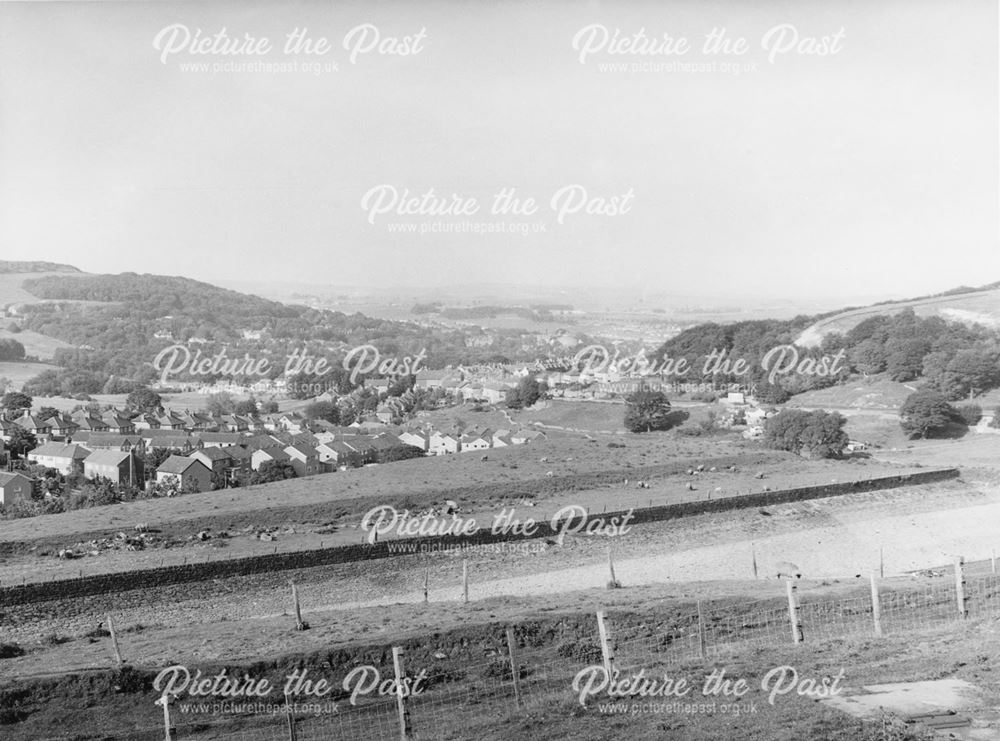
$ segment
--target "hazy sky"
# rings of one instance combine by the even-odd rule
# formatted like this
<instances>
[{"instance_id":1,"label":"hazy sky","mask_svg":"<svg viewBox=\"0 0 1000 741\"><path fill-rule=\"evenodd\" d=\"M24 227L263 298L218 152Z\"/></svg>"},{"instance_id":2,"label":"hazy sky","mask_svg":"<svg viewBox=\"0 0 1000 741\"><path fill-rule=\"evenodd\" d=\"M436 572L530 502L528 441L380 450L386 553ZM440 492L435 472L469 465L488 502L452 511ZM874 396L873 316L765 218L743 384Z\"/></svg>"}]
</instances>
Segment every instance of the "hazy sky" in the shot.
<instances>
[{"instance_id":1,"label":"hazy sky","mask_svg":"<svg viewBox=\"0 0 1000 741\"><path fill-rule=\"evenodd\" d=\"M491 283L644 286L714 294L790 296L904 296L1000 280L998 237L998 23L996 2L975 0L957 5L928 0L811 2L503 3L323 2L0 3L0 258L64 261L93 272L155 272L203 278L369 285ZM369 190L382 186L477 201L475 216L371 215L361 204ZM550 198L569 185L589 199L621 197L618 215L568 213L560 224ZM212 37L224 28L229 39L269 39L267 53L192 54L193 36ZM687 38L685 54L608 53L617 28L620 37ZM535 215L491 215L494 194L505 187L539 202ZM748 43L744 55L703 53L704 36L719 26ZM331 44L324 55L284 53L285 36L298 28ZM541 233L418 233L472 223L519 223ZM298 65L298 70L249 69L259 63Z\"/></svg>"}]
</instances>

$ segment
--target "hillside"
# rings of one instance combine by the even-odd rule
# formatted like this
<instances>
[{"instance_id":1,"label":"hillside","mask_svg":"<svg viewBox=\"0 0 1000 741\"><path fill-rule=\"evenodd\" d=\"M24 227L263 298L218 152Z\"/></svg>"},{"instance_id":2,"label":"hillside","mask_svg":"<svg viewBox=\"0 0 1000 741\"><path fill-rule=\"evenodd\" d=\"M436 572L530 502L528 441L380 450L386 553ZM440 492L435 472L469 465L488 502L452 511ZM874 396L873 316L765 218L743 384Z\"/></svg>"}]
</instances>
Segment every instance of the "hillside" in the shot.
<instances>
[{"instance_id":1,"label":"hillside","mask_svg":"<svg viewBox=\"0 0 1000 741\"><path fill-rule=\"evenodd\" d=\"M73 266L63 264L40 261L12 261L0 260L0 274L21 273L83 273L79 269Z\"/></svg>"},{"instance_id":2,"label":"hillside","mask_svg":"<svg viewBox=\"0 0 1000 741\"><path fill-rule=\"evenodd\" d=\"M1000 327L1000 286L993 284L980 289L960 289L940 295L851 309L819 319L803 331L796 340L796 344L805 347L817 346L826 335L835 332L846 333L866 319L877 316L893 315L909 308L921 317L939 317L945 320L996 328Z\"/></svg>"}]
</instances>

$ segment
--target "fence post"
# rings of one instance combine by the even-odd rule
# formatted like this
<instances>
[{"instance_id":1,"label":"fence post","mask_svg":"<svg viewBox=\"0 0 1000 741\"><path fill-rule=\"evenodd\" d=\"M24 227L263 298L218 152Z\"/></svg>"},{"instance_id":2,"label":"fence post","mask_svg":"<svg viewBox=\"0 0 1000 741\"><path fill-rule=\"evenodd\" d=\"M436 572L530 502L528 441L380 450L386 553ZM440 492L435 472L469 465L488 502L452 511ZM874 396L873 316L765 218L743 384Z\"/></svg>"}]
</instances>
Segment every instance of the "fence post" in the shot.
<instances>
[{"instance_id":1,"label":"fence post","mask_svg":"<svg viewBox=\"0 0 1000 741\"><path fill-rule=\"evenodd\" d=\"M614 567L612 551L609 548L608 556L608 560L610 579L609 586L613 588L620 584L617 580L615 571Z\"/></svg>"},{"instance_id":2,"label":"fence post","mask_svg":"<svg viewBox=\"0 0 1000 741\"><path fill-rule=\"evenodd\" d=\"M752 565L753 575L755 580L758 579L758 567L756 559L755 547L753 543L751 543Z\"/></svg>"},{"instance_id":3,"label":"fence post","mask_svg":"<svg viewBox=\"0 0 1000 741\"><path fill-rule=\"evenodd\" d=\"M468 570L468 561L463 559L463 568L462 572L463 586L463 603L469 603L469 593Z\"/></svg>"},{"instance_id":4,"label":"fence post","mask_svg":"<svg viewBox=\"0 0 1000 741\"><path fill-rule=\"evenodd\" d=\"M957 555L955 563L956 597L959 614L964 618L968 615L965 592L965 582L963 572L964 557Z\"/></svg>"},{"instance_id":5,"label":"fence post","mask_svg":"<svg viewBox=\"0 0 1000 741\"><path fill-rule=\"evenodd\" d=\"M108 630L110 635L111 643L116 664L120 668L123 664L123 660L120 651L112 615L108 613L107 618Z\"/></svg>"},{"instance_id":6,"label":"fence post","mask_svg":"<svg viewBox=\"0 0 1000 741\"><path fill-rule=\"evenodd\" d=\"M879 578L884 578L884 548L880 546L879 554L880 558L879 571Z\"/></svg>"},{"instance_id":7,"label":"fence post","mask_svg":"<svg viewBox=\"0 0 1000 741\"><path fill-rule=\"evenodd\" d=\"M285 705L288 736L288 741L297 741L296 723L291 708L291 701L288 694L285 694Z\"/></svg>"},{"instance_id":8,"label":"fence post","mask_svg":"<svg viewBox=\"0 0 1000 741\"><path fill-rule=\"evenodd\" d=\"M429 570L425 569L424 579L423 584L423 600L426 605L429 601Z\"/></svg>"},{"instance_id":9,"label":"fence post","mask_svg":"<svg viewBox=\"0 0 1000 741\"><path fill-rule=\"evenodd\" d=\"M875 635L879 637L883 636L883 629L881 619L880 602L876 577L873 572L870 577L871 593L874 627Z\"/></svg>"},{"instance_id":10,"label":"fence post","mask_svg":"<svg viewBox=\"0 0 1000 741\"><path fill-rule=\"evenodd\" d=\"M307 626L302 619L299 599L296 585L294 581L290 581L291 586L294 611L296 622L296 630L300 631L305 630Z\"/></svg>"},{"instance_id":11,"label":"fence post","mask_svg":"<svg viewBox=\"0 0 1000 741\"><path fill-rule=\"evenodd\" d=\"M790 622L792 630L793 641L796 645L801 642L803 638L801 625L799 621L796 588L791 579L786 582L786 587Z\"/></svg>"},{"instance_id":12,"label":"fence post","mask_svg":"<svg viewBox=\"0 0 1000 741\"><path fill-rule=\"evenodd\" d=\"M612 677L614 669L614 658L612 649L610 643L608 631L605 622L605 613L602 611L597 611L597 617L598 627L604 668L610 681Z\"/></svg>"},{"instance_id":13,"label":"fence post","mask_svg":"<svg viewBox=\"0 0 1000 741\"><path fill-rule=\"evenodd\" d=\"M507 627L506 635L515 699L516 705L521 708L522 704L519 679L519 667L517 657L516 645L513 630Z\"/></svg>"},{"instance_id":14,"label":"fence post","mask_svg":"<svg viewBox=\"0 0 1000 741\"><path fill-rule=\"evenodd\" d=\"M397 714L400 732L400 741L410 741L412 729L411 730L409 713L406 705L403 681L404 677L402 655L402 647L394 646L392 650L393 663L396 687L397 707Z\"/></svg>"},{"instance_id":15,"label":"fence post","mask_svg":"<svg viewBox=\"0 0 1000 741\"><path fill-rule=\"evenodd\" d=\"M703 660L707 658L707 649L705 624L702 603L699 599L697 603L698 615L698 625L699 647L700 656Z\"/></svg>"}]
</instances>

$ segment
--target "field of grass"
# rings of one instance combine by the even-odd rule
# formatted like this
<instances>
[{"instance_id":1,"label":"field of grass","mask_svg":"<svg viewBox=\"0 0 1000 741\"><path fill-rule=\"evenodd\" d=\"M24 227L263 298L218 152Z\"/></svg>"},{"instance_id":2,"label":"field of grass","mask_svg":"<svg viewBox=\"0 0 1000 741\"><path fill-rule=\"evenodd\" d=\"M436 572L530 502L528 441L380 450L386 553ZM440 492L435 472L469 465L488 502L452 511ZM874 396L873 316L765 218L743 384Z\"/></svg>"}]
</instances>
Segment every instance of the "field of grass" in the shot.
<instances>
[{"instance_id":1,"label":"field of grass","mask_svg":"<svg viewBox=\"0 0 1000 741\"><path fill-rule=\"evenodd\" d=\"M34 363L4 362L0 361L0 378L7 378L15 387L20 388L24 383L45 370L58 369L58 366L54 366L46 363Z\"/></svg>"},{"instance_id":2,"label":"field of grass","mask_svg":"<svg viewBox=\"0 0 1000 741\"><path fill-rule=\"evenodd\" d=\"M895 382L883 378L867 379L858 378L843 384L795 395L786 406L799 408L856 409L883 410L895 412L916 388L914 385Z\"/></svg>"},{"instance_id":3,"label":"field of grass","mask_svg":"<svg viewBox=\"0 0 1000 741\"><path fill-rule=\"evenodd\" d=\"M553 399L539 404L532 408L515 412L513 417L524 426L539 423L545 427L593 433L624 433L624 402L602 402Z\"/></svg>"}]
</instances>

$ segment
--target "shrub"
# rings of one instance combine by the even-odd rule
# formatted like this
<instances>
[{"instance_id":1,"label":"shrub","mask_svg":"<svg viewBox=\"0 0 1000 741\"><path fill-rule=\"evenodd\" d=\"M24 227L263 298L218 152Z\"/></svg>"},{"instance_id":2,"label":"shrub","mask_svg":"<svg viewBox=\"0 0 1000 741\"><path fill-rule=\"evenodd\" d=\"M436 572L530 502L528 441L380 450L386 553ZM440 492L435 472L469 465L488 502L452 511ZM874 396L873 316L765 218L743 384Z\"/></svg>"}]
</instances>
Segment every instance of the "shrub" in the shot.
<instances>
[{"instance_id":1,"label":"shrub","mask_svg":"<svg viewBox=\"0 0 1000 741\"><path fill-rule=\"evenodd\" d=\"M956 415L955 420L970 427L977 425L983 417L983 410L978 404L963 404L955 408Z\"/></svg>"},{"instance_id":2,"label":"shrub","mask_svg":"<svg viewBox=\"0 0 1000 741\"><path fill-rule=\"evenodd\" d=\"M15 643L4 643L0 645L0 659L16 658L25 654L25 651L22 647Z\"/></svg>"}]
</instances>

